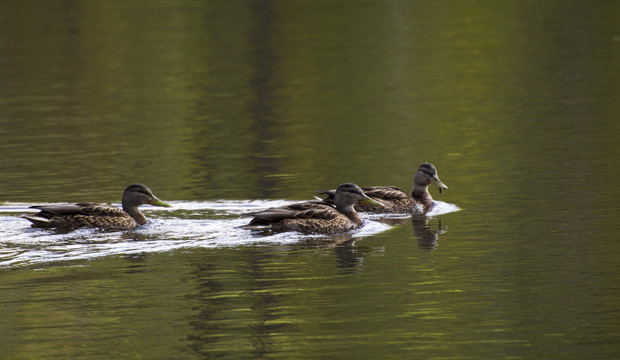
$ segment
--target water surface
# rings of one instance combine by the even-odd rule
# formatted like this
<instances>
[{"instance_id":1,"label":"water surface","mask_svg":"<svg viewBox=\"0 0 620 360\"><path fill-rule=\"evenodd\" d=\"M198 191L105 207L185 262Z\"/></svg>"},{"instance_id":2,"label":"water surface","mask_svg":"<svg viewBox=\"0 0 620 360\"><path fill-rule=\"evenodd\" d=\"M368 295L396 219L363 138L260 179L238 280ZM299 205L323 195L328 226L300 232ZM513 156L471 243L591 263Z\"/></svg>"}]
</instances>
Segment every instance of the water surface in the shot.
<instances>
[{"instance_id":1,"label":"water surface","mask_svg":"<svg viewBox=\"0 0 620 360\"><path fill-rule=\"evenodd\" d=\"M616 23L620 4L604 1L434 2L412 1L365 2L337 1L184 1L3 2L0 6L0 301L5 311L0 324L0 352L7 358L67 359L152 358L213 358L500 359L615 359L620 349L619 192L616 174L620 173L620 103L620 31ZM409 191L415 169L425 160L434 164L449 190L433 198L463 210L436 213L429 219L367 217L363 230L339 237L252 233L236 228L247 220L238 216L245 210L312 198L316 191L350 181L362 186L395 185ZM86 201L118 203L124 187L137 182L148 184L157 196L175 205L172 209L144 208L150 224L131 232L109 233L87 230L59 233L31 228L21 216L31 204Z\"/></svg>"}]
</instances>

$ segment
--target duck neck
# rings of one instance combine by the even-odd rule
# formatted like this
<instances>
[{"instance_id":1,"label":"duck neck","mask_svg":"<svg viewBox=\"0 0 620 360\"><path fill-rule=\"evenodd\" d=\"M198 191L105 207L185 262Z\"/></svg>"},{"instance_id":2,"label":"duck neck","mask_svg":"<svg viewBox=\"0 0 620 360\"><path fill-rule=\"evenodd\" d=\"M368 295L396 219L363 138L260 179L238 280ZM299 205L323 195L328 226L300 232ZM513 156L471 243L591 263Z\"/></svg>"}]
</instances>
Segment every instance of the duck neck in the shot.
<instances>
[{"instance_id":1,"label":"duck neck","mask_svg":"<svg viewBox=\"0 0 620 360\"><path fill-rule=\"evenodd\" d=\"M142 225L146 224L147 221L145 216L141 213L138 207L133 207L124 205L123 203L123 210L127 213L135 220L138 225Z\"/></svg>"},{"instance_id":2,"label":"duck neck","mask_svg":"<svg viewBox=\"0 0 620 360\"><path fill-rule=\"evenodd\" d=\"M411 194L412 198L417 202L424 206L426 208L432 205L432 198L428 190L428 185L423 185L414 182L413 188Z\"/></svg>"},{"instance_id":3,"label":"duck neck","mask_svg":"<svg viewBox=\"0 0 620 360\"><path fill-rule=\"evenodd\" d=\"M355 207L351 204L343 204L336 201L336 207L338 211L339 211L346 216L354 223L358 225L362 224L363 221L360 216L354 208Z\"/></svg>"}]
</instances>

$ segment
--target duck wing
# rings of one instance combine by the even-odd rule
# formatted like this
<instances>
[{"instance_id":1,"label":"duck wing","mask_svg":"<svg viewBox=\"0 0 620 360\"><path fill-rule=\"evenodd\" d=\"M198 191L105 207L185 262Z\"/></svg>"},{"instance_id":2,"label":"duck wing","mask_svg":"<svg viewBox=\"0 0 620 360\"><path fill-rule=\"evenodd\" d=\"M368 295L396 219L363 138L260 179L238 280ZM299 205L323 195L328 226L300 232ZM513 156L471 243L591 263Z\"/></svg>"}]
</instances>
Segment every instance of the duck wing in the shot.
<instances>
[{"instance_id":1,"label":"duck wing","mask_svg":"<svg viewBox=\"0 0 620 360\"><path fill-rule=\"evenodd\" d=\"M22 216L32 222L33 226L38 227L53 227L69 229L84 227L96 227L113 230L123 230L135 227L135 222L132 217L123 210L117 207L108 204L94 203L78 203L74 204L65 204L45 205L31 206L31 208L40 210L38 214Z\"/></svg>"},{"instance_id":2,"label":"duck wing","mask_svg":"<svg viewBox=\"0 0 620 360\"><path fill-rule=\"evenodd\" d=\"M254 217L251 221L249 225L267 225L280 222L287 219L313 219L330 220L341 215L333 206L319 202L309 202L297 203L279 207L271 208L266 210L248 214Z\"/></svg>"},{"instance_id":3,"label":"duck wing","mask_svg":"<svg viewBox=\"0 0 620 360\"><path fill-rule=\"evenodd\" d=\"M363 187L362 189L366 195L376 200L383 200L390 201L397 200L410 197L409 195L401 189L397 187L393 186L374 186L372 187Z\"/></svg>"},{"instance_id":4,"label":"duck wing","mask_svg":"<svg viewBox=\"0 0 620 360\"><path fill-rule=\"evenodd\" d=\"M117 217L121 216L123 217L128 215L121 209L108 204L89 202L83 202L85 203L65 204L41 205L32 206L29 208L40 210L37 216L48 218L55 217L60 217L80 215L95 216L106 216Z\"/></svg>"},{"instance_id":5,"label":"duck wing","mask_svg":"<svg viewBox=\"0 0 620 360\"><path fill-rule=\"evenodd\" d=\"M80 203L75 205L80 206L80 213L91 216L100 216L110 218L125 217L129 216L124 210L115 206L109 204L93 203Z\"/></svg>"},{"instance_id":6,"label":"duck wing","mask_svg":"<svg viewBox=\"0 0 620 360\"><path fill-rule=\"evenodd\" d=\"M362 189L367 196L377 201L382 203L385 207L377 207L360 204L356 205L355 209L361 212L382 213L386 213L409 212L412 206L413 206L411 197L400 188L393 186L375 186L371 187L363 187Z\"/></svg>"}]
</instances>

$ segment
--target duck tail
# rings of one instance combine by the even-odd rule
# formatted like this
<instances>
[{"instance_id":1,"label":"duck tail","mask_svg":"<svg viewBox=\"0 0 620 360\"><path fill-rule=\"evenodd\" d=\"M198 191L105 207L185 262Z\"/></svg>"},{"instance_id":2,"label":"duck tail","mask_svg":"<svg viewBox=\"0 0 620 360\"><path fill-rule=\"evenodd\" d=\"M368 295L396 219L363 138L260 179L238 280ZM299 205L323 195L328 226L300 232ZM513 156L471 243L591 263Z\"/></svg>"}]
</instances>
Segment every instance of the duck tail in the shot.
<instances>
[{"instance_id":1,"label":"duck tail","mask_svg":"<svg viewBox=\"0 0 620 360\"><path fill-rule=\"evenodd\" d=\"M24 215L22 217L30 221L33 225L34 226L42 227L49 226L50 222L50 219L34 215Z\"/></svg>"},{"instance_id":2,"label":"duck tail","mask_svg":"<svg viewBox=\"0 0 620 360\"><path fill-rule=\"evenodd\" d=\"M316 199L328 204L334 204L335 198L335 194L336 190L330 189L328 190L320 190L316 192L320 195L326 195L326 197L322 198L315 196Z\"/></svg>"}]
</instances>

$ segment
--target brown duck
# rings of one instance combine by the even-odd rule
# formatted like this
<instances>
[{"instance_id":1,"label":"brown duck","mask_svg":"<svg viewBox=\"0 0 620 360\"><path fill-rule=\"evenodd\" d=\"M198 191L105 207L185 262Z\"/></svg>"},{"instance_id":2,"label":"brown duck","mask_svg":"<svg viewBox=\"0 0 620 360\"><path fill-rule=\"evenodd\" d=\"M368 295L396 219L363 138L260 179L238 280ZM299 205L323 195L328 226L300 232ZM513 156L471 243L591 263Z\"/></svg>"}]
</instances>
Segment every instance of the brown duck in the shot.
<instances>
[{"instance_id":1,"label":"brown duck","mask_svg":"<svg viewBox=\"0 0 620 360\"><path fill-rule=\"evenodd\" d=\"M343 183L334 192L334 200L332 205L321 201L310 201L272 208L262 211L246 214L254 217L245 228L268 227L276 231L296 231L304 233L335 234L359 228L364 222L355 210L354 205L360 202L372 206L383 206L382 204L366 196L357 185L350 183Z\"/></svg>"},{"instance_id":2,"label":"brown duck","mask_svg":"<svg viewBox=\"0 0 620 360\"><path fill-rule=\"evenodd\" d=\"M434 184L440 190L449 188L439 180L435 167L429 163L423 163L419 167L414 176L413 186L411 194L408 194L399 188L392 186L381 186L363 187L361 188L368 197L383 204L383 207L366 206L363 204L356 205L355 209L361 212L384 213L427 213L433 206L433 200L428 190L429 185ZM321 191L321 193L329 196L322 201L328 203L333 203L333 190Z\"/></svg>"},{"instance_id":3,"label":"brown duck","mask_svg":"<svg viewBox=\"0 0 620 360\"><path fill-rule=\"evenodd\" d=\"M75 229L84 227L91 228L97 228L110 231L117 231L130 230L147 223L147 219L139 210L140 205L149 204L155 206L169 207L172 206L158 199L146 185L140 184L132 184L125 189L122 200L122 209L108 204L90 202L70 204L40 205L30 207L41 211L35 215L27 215L23 217L32 222L33 227L68 229Z\"/></svg>"}]
</instances>

